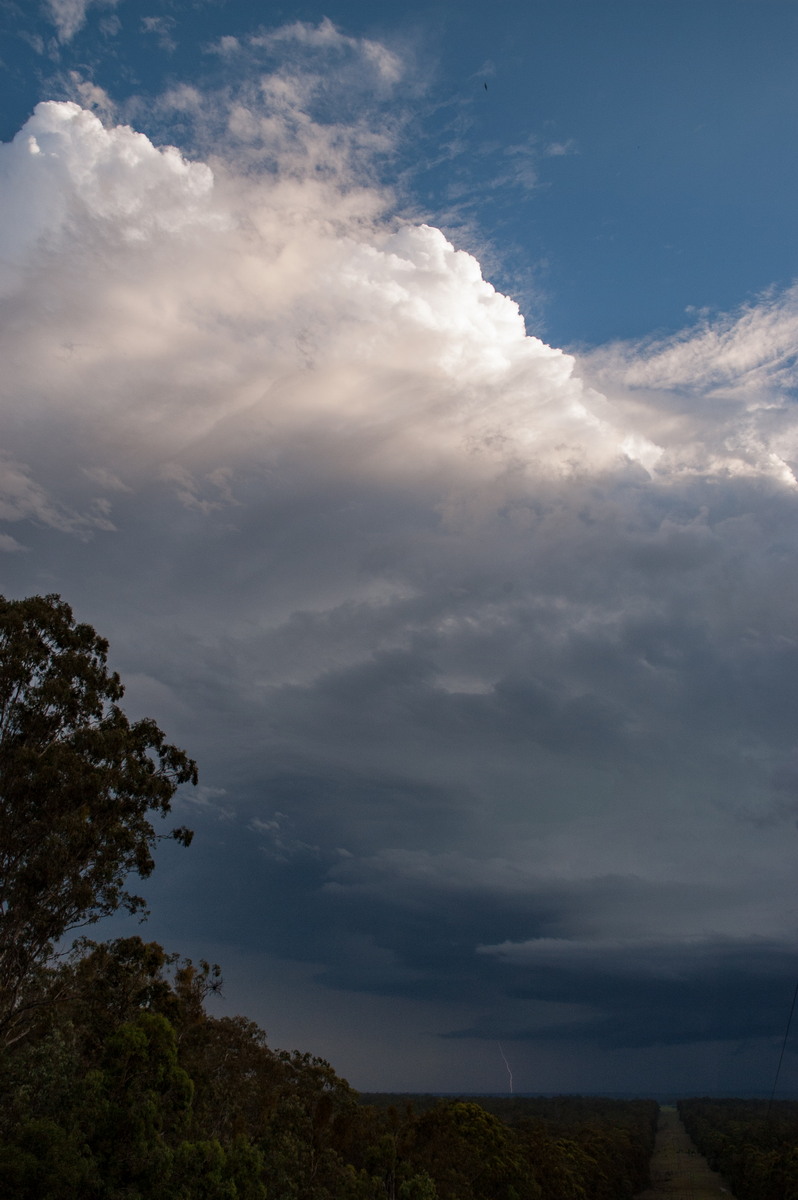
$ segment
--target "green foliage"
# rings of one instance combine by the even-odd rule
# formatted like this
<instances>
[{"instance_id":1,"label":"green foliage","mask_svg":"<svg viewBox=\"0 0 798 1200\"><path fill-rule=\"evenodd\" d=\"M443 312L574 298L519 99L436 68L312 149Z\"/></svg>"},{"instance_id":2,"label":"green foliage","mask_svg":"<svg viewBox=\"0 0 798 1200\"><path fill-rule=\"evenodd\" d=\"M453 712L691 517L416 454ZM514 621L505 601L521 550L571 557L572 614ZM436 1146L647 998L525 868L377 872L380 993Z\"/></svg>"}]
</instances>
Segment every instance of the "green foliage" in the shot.
<instances>
[{"instance_id":1,"label":"green foliage","mask_svg":"<svg viewBox=\"0 0 798 1200\"><path fill-rule=\"evenodd\" d=\"M783 1101L771 1105L763 1101L731 1099L727 1100L696 1099L680 1102L679 1110L687 1131L712 1168L720 1172L738 1200L798 1200L798 1103Z\"/></svg>"},{"instance_id":2,"label":"green foliage","mask_svg":"<svg viewBox=\"0 0 798 1200\"><path fill-rule=\"evenodd\" d=\"M425 1172L411 1176L400 1184L398 1191L399 1200L438 1200L438 1193L435 1181Z\"/></svg>"},{"instance_id":3,"label":"green foliage","mask_svg":"<svg viewBox=\"0 0 798 1200\"><path fill-rule=\"evenodd\" d=\"M608 1200L629 1200L648 1185L648 1164L653 1147L658 1107L654 1102L626 1102L590 1098L518 1099L480 1098L476 1100L445 1101L431 1097L405 1097L404 1114L398 1110L394 1097L374 1097L360 1126L360 1150L350 1143L345 1150L351 1160L364 1168L380 1186L378 1196L391 1198L433 1195L441 1200Z\"/></svg>"},{"instance_id":4,"label":"green foliage","mask_svg":"<svg viewBox=\"0 0 798 1200\"><path fill-rule=\"evenodd\" d=\"M263 1158L257 1149L242 1138L226 1151L218 1141L181 1142L174 1156L170 1200L265 1200L266 1190L261 1178L263 1171Z\"/></svg>"},{"instance_id":5,"label":"green foliage","mask_svg":"<svg viewBox=\"0 0 798 1200\"><path fill-rule=\"evenodd\" d=\"M143 878L151 874L156 836L149 814L166 815L178 784L196 781L196 765L180 750L169 744L153 720L130 722L118 705L124 691L118 676L107 671L107 643L88 625L75 623L70 607L54 595L12 601L0 597L0 1035L6 1043L26 1034L32 1014L48 997L40 972L54 942L78 925L92 922L122 906L133 912L143 908L143 900L125 890L125 879L132 870ZM188 845L190 831L176 828L171 835Z\"/></svg>"},{"instance_id":6,"label":"green foliage","mask_svg":"<svg viewBox=\"0 0 798 1200\"><path fill-rule=\"evenodd\" d=\"M480 1200L489 1196L494 1200L538 1200L541 1194L529 1172L518 1142L509 1127L475 1101L442 1104L420 1117L416 1130L417 1159L435 1183L441 1200Z\"/></svg>"},{"instance_id":7,"label":"green foliage","mask_svg":"<svg viewBox=\"0 0 798 1200\"><path fill-rule=\"evenodd\" d=\"M22 1200L71 1200L75 1197L95 1194L97 1176L94 1161L81 1139L53 1119L41 1118L24 1122L18 1129L13 1143L0 1145L0 1194Z\"/></svg>"}]
</instances>

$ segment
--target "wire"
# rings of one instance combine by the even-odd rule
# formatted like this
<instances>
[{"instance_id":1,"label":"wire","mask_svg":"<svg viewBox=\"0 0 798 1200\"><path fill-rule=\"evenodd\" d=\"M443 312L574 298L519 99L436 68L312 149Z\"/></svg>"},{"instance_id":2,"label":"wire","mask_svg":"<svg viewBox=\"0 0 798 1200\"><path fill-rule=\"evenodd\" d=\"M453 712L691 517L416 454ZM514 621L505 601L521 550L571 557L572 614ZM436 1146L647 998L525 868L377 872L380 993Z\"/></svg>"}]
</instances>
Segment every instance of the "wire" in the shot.
<instances>
[{"instance_id":1,"label":"wire","mask_svg":"<svg viewBox=\"0 0 798 1200\"><path fill-rule=\"evenodd\" d=\"M769 1120L772 1106L774 1101L776 1089L786 1048L795 1007L798 1000L798 982L796 982L796 986L794 991L786 1028L777 1067L773 1085L767 1109L766 1120Z\"/></svg>"}]
</instances>

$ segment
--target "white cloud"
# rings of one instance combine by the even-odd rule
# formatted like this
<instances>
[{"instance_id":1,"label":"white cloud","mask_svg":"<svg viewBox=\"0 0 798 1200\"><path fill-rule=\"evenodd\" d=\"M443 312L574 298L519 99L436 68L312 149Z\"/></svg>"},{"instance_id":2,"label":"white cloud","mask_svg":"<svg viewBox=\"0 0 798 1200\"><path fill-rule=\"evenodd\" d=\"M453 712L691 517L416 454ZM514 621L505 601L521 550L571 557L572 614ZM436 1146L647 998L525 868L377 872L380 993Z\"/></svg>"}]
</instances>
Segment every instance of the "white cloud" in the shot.
<instances>
[{"instance_id":1,"label":"white cloud","mask_svg":"<svg viewBox=\"0 0 798 1200\"><path fill-rule=\"evenodd\" d=\"M46 102L38 105L35 113L11 144L2 146L0 164L3 182L4 219L0 232L0 249L4 265L2 285L7 289L20 285L17 269L30 270L38 256L63 252L67 244L79 245L81 237L86 238L85 252L105 236L125 242L140 242L158 230L172 235L209 219L205 205L212 186L212 173L206 165L187 163L175 148L156 149L145 136L123 126L107 131L96 116L73 103Z\"/></svg>"},{"instance_id":2,"label":"white cloud","mask_svg":"<svg viewBox=\"0 0 798 1200\"><path fill-rule=\"evenodd\" d=\"M198 114L202 111L203 99L198 89L188 84L183 83L167 90L161 97L161 105L166 111L171 111Z\"/></svg>"},{"instance_id":3,"label":"white cloud","mask_svg":"<svg viewBox=\"0 0 798 1200\"><path fill-rule=\"evenodd\" d=\"M736 313L704 318L697 327L664 341L648 343L638 351L621 346L603 352L599 358L624 362L624 379L630 387L677 388L739 396L748 395L755 406L766 404L775 391L798 386L796 350L798 343L798 287L786 292L765 296Z\"/></svg>"},{"instance_id":4,"label":"white cloud","mask_svg":"<svg viewBox=\"0 0 798 1200\"><path fill-rule=\"evenodd\" d=\"M144 33L156 35L161 49L171 53L177 48L177 43L172 35L176 25L176 20L172 17L145 16L141 18L141 27Z\"/></svg>"},{"instance_id":5,"label":"white cloud","mask_svg":"<svg viewBox=\"0 0 798 1200\"><path fill-rule=\"evenodd\" d=\"M668 340L612 345L595 350L579 361L582 371L599 387L609 391L643 431L664 450L659 467L665 472L765 474L794 486L793 468L798 462L794 408L798 376L795 347L798 342L798 291L794 288L767 296L735 313L703 318L697 325Z\"/></svg>"},{"instance_id":6,"label":"white cloud","mask_svg":"<svg viewBox=\"0 0 798 1200\"><path fill-rule=\"evenodd\" d=\"M300 21L285 25L273 31L251 38L250 44L270 50L289 48L295 46L305 50L331 52L340 54L354 51L364 64L372 68L380 80L389 86L397 83L403 76L403 67L400 59L383 44L370 39L356 38L344 34L326 17L317 25Z\"/></svg>"},{"instance_id":7,"label":"white cloud","mask_svg":"<svg viewBox=\"0 0 798 1200\"><path fill-rule=\"evenodd\" d=\"M218 43L213 46L212 50L217 53L227 56L237 54L241 49L241 43L237 37L230 35L225 35L220 38Z\"/></svg>"},{"instance_id":8,"label":"white cloud","mask_svg":"<svg viewBox=\"0 0 798 1200\"><path fill-rule=\"evenodd\" d=\"M569 139L567 142L552 142L546 145L544 153L550 157L563 157L577 152L573 140Z\"/></svg>"},{"instance_id":9,"label":"white cloud","mask_svg":"<svg viewBox=\"0 0 798 1200\"><path fill-rule=\"evenodd\" d=\"M95 113L108 122L112 122L115 115L115 105L106 91L101 87L88 80L82 78L77 71L69 71L69 78L70 87L75 98L81 106Z\"/></svg>"},{"instance_id":10,"label":"white cloud","mask_svg":"<svg viewBox=\"0 0 798 1200\"><path fill-rule=\"evenodd\" d=\"M114 7L119 0L46 0L46 7L58 33L59 40L63 43L69 42L85 23L87 10L92 6Z\"/></svg>"},{"instance_id":11,"label":"white cloud","mask_svg":"<svg viewBox=\"0 0 798 1200\"><path fill-rule=\"evenodd\" d=\"M344 468L369 475L445 468L474 480L541 472L560 474L653 454L644 438L616 425L606 401L586 391L573 373L573 359L526 335L517 306L483 280L475 259L453 248L435 228L374 223L382 201L374 190L343 188L337 179L266 177L254 181L221 176L216 189L208 166L187 162L171 146L161 150L127 127L108 128L74 104L47 103L2 152L5 178L3 244L5 293L34 302L39 270L58 283L34 339L49 350L24 363L28 387L37 378L55 405L57 393L83 394L82 407L93 408L97 397L96 371L104 371L104 420L158 420L166 443L207 436L220 421L257 404L268 427L291 439L313 423L317 432L346 423L353 448L360 442L359 457ZM166 367L157 398L147 380L148 372ZM326 131L315 128L309 136L323 143Z\"/></svg>"}]
</instances>

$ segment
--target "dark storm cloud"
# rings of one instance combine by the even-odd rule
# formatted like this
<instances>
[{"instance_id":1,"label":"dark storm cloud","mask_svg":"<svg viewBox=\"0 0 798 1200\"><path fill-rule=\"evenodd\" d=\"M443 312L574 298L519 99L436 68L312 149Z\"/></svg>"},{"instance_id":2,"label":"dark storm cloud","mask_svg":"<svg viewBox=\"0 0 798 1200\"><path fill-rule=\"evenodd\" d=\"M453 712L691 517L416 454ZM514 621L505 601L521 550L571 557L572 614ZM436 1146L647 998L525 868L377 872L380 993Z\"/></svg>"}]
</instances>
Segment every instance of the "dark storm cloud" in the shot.
<instances>
[{"instance_id":1,"label":"dark storm cloud","mask_svg":"<svg viewBox=\"0 0 798 1200\"><path fill-rule=\"evenodd\" d=\"M795 983L795 946L761 938L708 938L647 943L590 941L582 943L542 939L516 948L494 947L487 952L523 966L524 981L512 989L514 998L588 1004L594 1010L589 1020L547 1029L531 1027L516 1029L511 1035L514 1039L575 1037L622 1048L773 1037L784 1025ZM454 1036L496 1036L496 1031L472 1029Z\"/></svg>"}]
</instances>

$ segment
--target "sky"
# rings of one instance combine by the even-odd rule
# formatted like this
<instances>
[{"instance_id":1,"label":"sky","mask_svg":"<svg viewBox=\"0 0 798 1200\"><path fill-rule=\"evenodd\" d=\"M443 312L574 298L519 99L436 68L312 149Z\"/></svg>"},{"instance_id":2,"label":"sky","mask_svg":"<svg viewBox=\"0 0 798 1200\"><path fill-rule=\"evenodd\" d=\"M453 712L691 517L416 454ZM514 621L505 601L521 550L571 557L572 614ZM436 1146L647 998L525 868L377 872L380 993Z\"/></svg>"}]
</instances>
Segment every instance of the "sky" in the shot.
<instances>
[{"instance_id":1,"label":"sky","mask_svg":"<svg viewBox=\"0 0 798 1200\"><path fill-rule=\"evenodd\" d=\"M109 641L130 716L149 715L200 763L200 786L177 797L174 816L197 831L191 850L166 843L145 892L153 912L147 925L113 921L105 933L138 933L222 966L226 984L215 1014L242 1012L264 1025L273 1046L317 1052L361 1090L493 1092L515 1092L770 1092L798 973L798 476L797 3L792 0L594 0L253 5L230 0L0 2L0 589L8 598L57 591ZM783 1064L780 1088L798 1092L798 1030Z\"/></svg>"}]
</instances>

